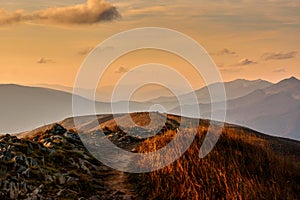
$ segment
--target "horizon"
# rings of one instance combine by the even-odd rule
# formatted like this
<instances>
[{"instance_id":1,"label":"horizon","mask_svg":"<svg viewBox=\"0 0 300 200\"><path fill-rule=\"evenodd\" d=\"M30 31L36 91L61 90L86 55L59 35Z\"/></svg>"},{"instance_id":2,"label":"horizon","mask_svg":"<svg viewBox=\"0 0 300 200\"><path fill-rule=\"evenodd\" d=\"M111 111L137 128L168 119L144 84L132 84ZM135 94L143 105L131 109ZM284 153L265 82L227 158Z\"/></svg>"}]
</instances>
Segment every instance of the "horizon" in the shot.
<instances>
[{"instance_id":1,"label":"horizon","mask_svg":"<svg viewBox=\"0 0 300 200\"><path fill-rule=\"evenodd\" d=\"M132 95L129 100L131 102L151 102L152 100L156 100L160 98L165 98L174 97L178 98L177 95L183 96L189 94L194 91L200 91L206 88L211 85L214 85L220 83L232 83L238 81L255 82L259 81L263 81L273 84L269 86L271 86L279 83L285 80L295 79L300 81L299 77L292 76L281 79L277 82L272 82L265 80L261 79L257 79L251 80L238 78L230 81L222 82L215 82L208 85L205 85L190 91L180 90L179 87L174 86L177 90L176 95L169 90L165 88L161 87L157 87L154 85L145 85L137 89ZM66 86L55 84L42 84L24 85L12 83L7 83L1 84L0 82L0 86L17 86L24 87L45 89L49 89L70 94L75 94L73 86ZM114 87L113 85L109 85L96 88L96 96L95 100L98 102L109 103L111 100ZM93 96L91 96L90 92L82 92L84 93L79 92L77 95L81 96L87 99L93 100ZM129 89L135 85L122 85L123 89L125 90ZM126 97L125 99L120 99L112 102L120 102L127 101ZM92 89L86 88L78 88L81 90L92 91ZM99 96L102 92L104 95Z\"/></svg>"},{"instance_id":2,"label":"horizon","mask_svg":"<svg viewBox=\"0 0 300 200\"><path fill-rule=\"evenodd\" d=\"M66 85L54 84L43 83L29 84L24 84L12 82L7 82L5 83L0 83L0 85L15 85L33 87L37 87L54 89L57 87L55 86L69 88L73 88L74 85ZM257 79L253 79L237 78L230 80L222 82L220 83L227 83L239 80L252 81L266 81L271 83L274 84L281 82L281 81L293 78L295 78L300 81L300 77L292 75L291 76L287 76L274 82L274 81L259 78ZM203 85L198 88L194 89L197 90L201 89L204 87L208 85ZM111 87L115 85L113 85L104 85L100 87ZM219 82L214 82L209 85L219 83L221 82ZM84 89L88 89L86 88L81 88Z\"/></svg>"}]
</instances>

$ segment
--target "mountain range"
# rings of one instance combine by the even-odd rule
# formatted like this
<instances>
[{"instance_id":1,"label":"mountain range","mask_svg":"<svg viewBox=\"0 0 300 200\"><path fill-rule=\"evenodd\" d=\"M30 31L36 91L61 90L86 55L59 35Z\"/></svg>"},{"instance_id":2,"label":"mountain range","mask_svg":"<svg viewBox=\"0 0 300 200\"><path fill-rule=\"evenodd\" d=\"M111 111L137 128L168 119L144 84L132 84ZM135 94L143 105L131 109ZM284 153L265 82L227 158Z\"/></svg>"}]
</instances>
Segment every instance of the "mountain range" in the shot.
<instances>
[{"instance_id":1,"label":"mountain range","mask_svg":"<svg viewBox=\"0 0 300 200\"><path fill-rule=\"evenodd\" d=\"M290 138L296 139L300 140L300 97L299 99L300 91L300 81L294 77L285 79L275 84L272 84L263 88L258 89L244 96L234 99L230 99L227 101L226 116L226 122L248 127L267 134ZM211 114L211 104L207 104L199 104L202 118L210 118ZM193 106L189 105L184 105L183 107L192 113ZM179 107L172 110L172 113L178 113L180 109ZM217 103L215 107L219 107Z\"/></svg>"},{"instance_id":2,"label":"mountain range","mask_svg":"<svg viewBox=\"0 0 300 200\"><path fill-rule=\"evenodd\" d=\"M224 83L227 99L226 121L232 123L248 127L258 131L273 135L300 140L300 82L296 77L291 77L275 84L262 80L256 80L252 81L240 79ZM0 85L1 102L0 109L0 132L10 132L12 133L26 131L42 125L58 121L68 117L73 116L72 109L72 93L47 88L23 86L17 85L7 84L5 85ZM163 96L144 102L130 102L130 110L131 112L148 110L152 104L161 104L167 112L180 115L180 107L175 97L169 96ZM208 88L218 87L221 83L216 83L195 91L199 105L202 118L210 118L211 112L210 110L211 106ZM111 113L111 103L99 102L95 102L96 113ZM126 102L115 102L114 105L120 113L125 112ZM179 97L188 102L191 97L191 93L187 93ZM190 104L184 104L181 108L188 110L193 108ZM89 99L78 97L84 101L90 102ZM218 105L218 101L213 103Z\"/></svg>"}]
</instances>

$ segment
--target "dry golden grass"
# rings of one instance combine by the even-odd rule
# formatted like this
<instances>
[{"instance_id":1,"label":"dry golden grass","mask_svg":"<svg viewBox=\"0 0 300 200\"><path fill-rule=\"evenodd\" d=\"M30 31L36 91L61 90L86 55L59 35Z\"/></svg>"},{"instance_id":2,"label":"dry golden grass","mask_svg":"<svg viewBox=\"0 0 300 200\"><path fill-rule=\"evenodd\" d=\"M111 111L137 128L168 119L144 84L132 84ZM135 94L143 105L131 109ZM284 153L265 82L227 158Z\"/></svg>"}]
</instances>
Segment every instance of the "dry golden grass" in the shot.
<instances>
[{"instance_id":1,"label":"dry golden grass","mask_svg":"<svg viewBox=\"0 0 300 200\"><path fill-rule=\"evenodd\" d=\"M217 144L211 153L203 159L199 159L199 151L208 127L208 122L202 122L198 129L196 138L187 151L176 161L172 164L159 170L147 174L133 175L132 177L136 182L138 193L148 199L252 199L299 199L300 183L299 146L290 145L289 143L285 144L282 140L278 141L274 138L265 137L250 130L228 125L224 127L221 135ZM146 139L139 147L137 151L141 153L152 152L165 146L174 138L176 131L170 130L161 135ZM167 158L161 157L148 160L140 160L139 164L143 165L161 161ZM184 129L184 134L189 134L190 129Z\"/></svg>"}]
</instances>

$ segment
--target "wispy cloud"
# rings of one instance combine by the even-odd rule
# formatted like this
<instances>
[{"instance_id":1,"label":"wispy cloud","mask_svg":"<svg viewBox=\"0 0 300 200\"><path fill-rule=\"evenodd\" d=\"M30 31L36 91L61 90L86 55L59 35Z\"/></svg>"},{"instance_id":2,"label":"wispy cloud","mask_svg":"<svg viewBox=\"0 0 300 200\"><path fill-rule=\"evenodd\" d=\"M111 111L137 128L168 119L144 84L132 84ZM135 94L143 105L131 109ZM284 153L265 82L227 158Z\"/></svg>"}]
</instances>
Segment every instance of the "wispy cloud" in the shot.
<instances>
[{"instance_id":1,"label":"wispy cloud","mask_svg":"<svg viewBox=\"0 0 300 200\"><path fill-rule=\"evenodd\" d=\"M37 63L40 64L53 63L55 62L51 59L43 57L41 57L38 61L37 59Z\"/></svg>"},{"instance_id":2,"label":"wispy cloud","mask_svg":"<svg viewBox=\"0 0 300 200\"><path fill-rule=\"evenodd\" d=\"M214 55L222 56L225 55L236 55L236 52L233 51L226 48L223 49L217 52L213 53L210 54Z\"/></svg>"},{"instance_id":3,"label":"wispy cloud","mask_svg":"<svg viewBox=\"0 0 300 200\"><path fill-rule=\"evenodd\" d=\"M221 72L228 73L237 73L241 71L242 69L243 71L242 67L226 67L228 68L224 68L220 69Z\"/></svg>"},{"instance_id":4,"label":"wispy cloud","mask_svg":"<svg viewBox=\"0 0 300 200\"><path fill-rule=\"evenodd\" d=\"M287 71L283 68L279 68L277 69L276 69L272 72L277 73L283 73Z\"/></svg>"},{"instance_id":5,"label":"wispy cloud","mask_svg":"<svg viewBox=\"0 0 300 200\"><path fill-rule=\"evenodd\" d=\"M265 60L279 60L288 59L295 58L298 53L297 51L291 51L289 52L280 52L276 53L272 52L270 53L266 53L261 57Z\"/></svg>"},{"instance_id":6,"label":"wispy cloud","mask_svg":"<svg viewBox=\"0 0 300 200\"><path fill-rule=\"evenodd\" d=\"M243 66L256 64L258 63L254 61L247 58L243 58L245 59L241 59L236 65L237 66Z\"/></svg>"},{"instance_id":7,"label":"wispy cloud","mask_svg":"<svg viewBox=\"0 0 300 200\"><path fill-rule=\"evenodd\" d=\"M115 72L116 73L125 73L129 71L124 67L122 66L118 68Z\"/></svg>"},{"instance_id":8,"label":"wispy cloud","mask_svg":"<svg viewBox=\"0 0 300 200\"><path fill-rule=\"evenodd\" d=\"M9 12L4 10L0 10L0 25L11 24L19 22L26 22L30 21L47 22L63 24L91 24L96 23L102 21L107 21L115 19L121 16L120 15L115 7L112 6L108 3L103 0L87 0L86 4L79 4L72 6L60 7L50 8L42 10L35 11L31 13L26 13L25 11L19 10L13 12Z\"/></svg>"},{"instance_id":9,"label":"wispy cloud","mask_svg":"<svg viewBox=\"0 0 300 200\"><path fill-rule=\"evenodd\" d=\"M79 55L85 56L86 55L93 50L93 47L88 47L84 49L83 49L78 52Z\"/></svg>"}]
</instances>

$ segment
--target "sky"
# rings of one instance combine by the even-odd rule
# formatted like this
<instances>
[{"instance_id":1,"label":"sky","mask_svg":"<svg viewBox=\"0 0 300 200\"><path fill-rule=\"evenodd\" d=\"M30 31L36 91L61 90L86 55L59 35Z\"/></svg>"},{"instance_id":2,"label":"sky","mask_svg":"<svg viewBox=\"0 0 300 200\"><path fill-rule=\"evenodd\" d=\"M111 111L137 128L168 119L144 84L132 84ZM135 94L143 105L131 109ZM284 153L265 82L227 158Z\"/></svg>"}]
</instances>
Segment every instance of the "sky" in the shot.
<instances>
[{"instance_id":1,"label":"sky","mask_svg":"<svg viewBox=\"0 0 300 200\"><path fill-rule=\"evenodd\" d=\"M0 0L0 84L11 83L27 85L42 84L54 84L68 86L73 86L78 71L90 51L112 35L135 28L150 27L160 27L172 29L185 34L192 38L205 48L216 64L223 80L228 81L240 78L252 80L262 79L274 82L293 76L300 78L300 0L294 0L167 0L163 1L131 0L126 1L114 0L109 1L97 0L57 0L49 1L41 0L37 1L29 0ZM132 68L147 63L161 63L172 67L180 72L191 84L196 89L204 85L201 75L196 73L192 66L183 59L170 53L157 50L140 50L123 56L112 63L99 82L103 86L113 85ZM148 74L136 75L141 79ZM174 81L174 85L180 84Z\"/></svg>"}]
</instances>

